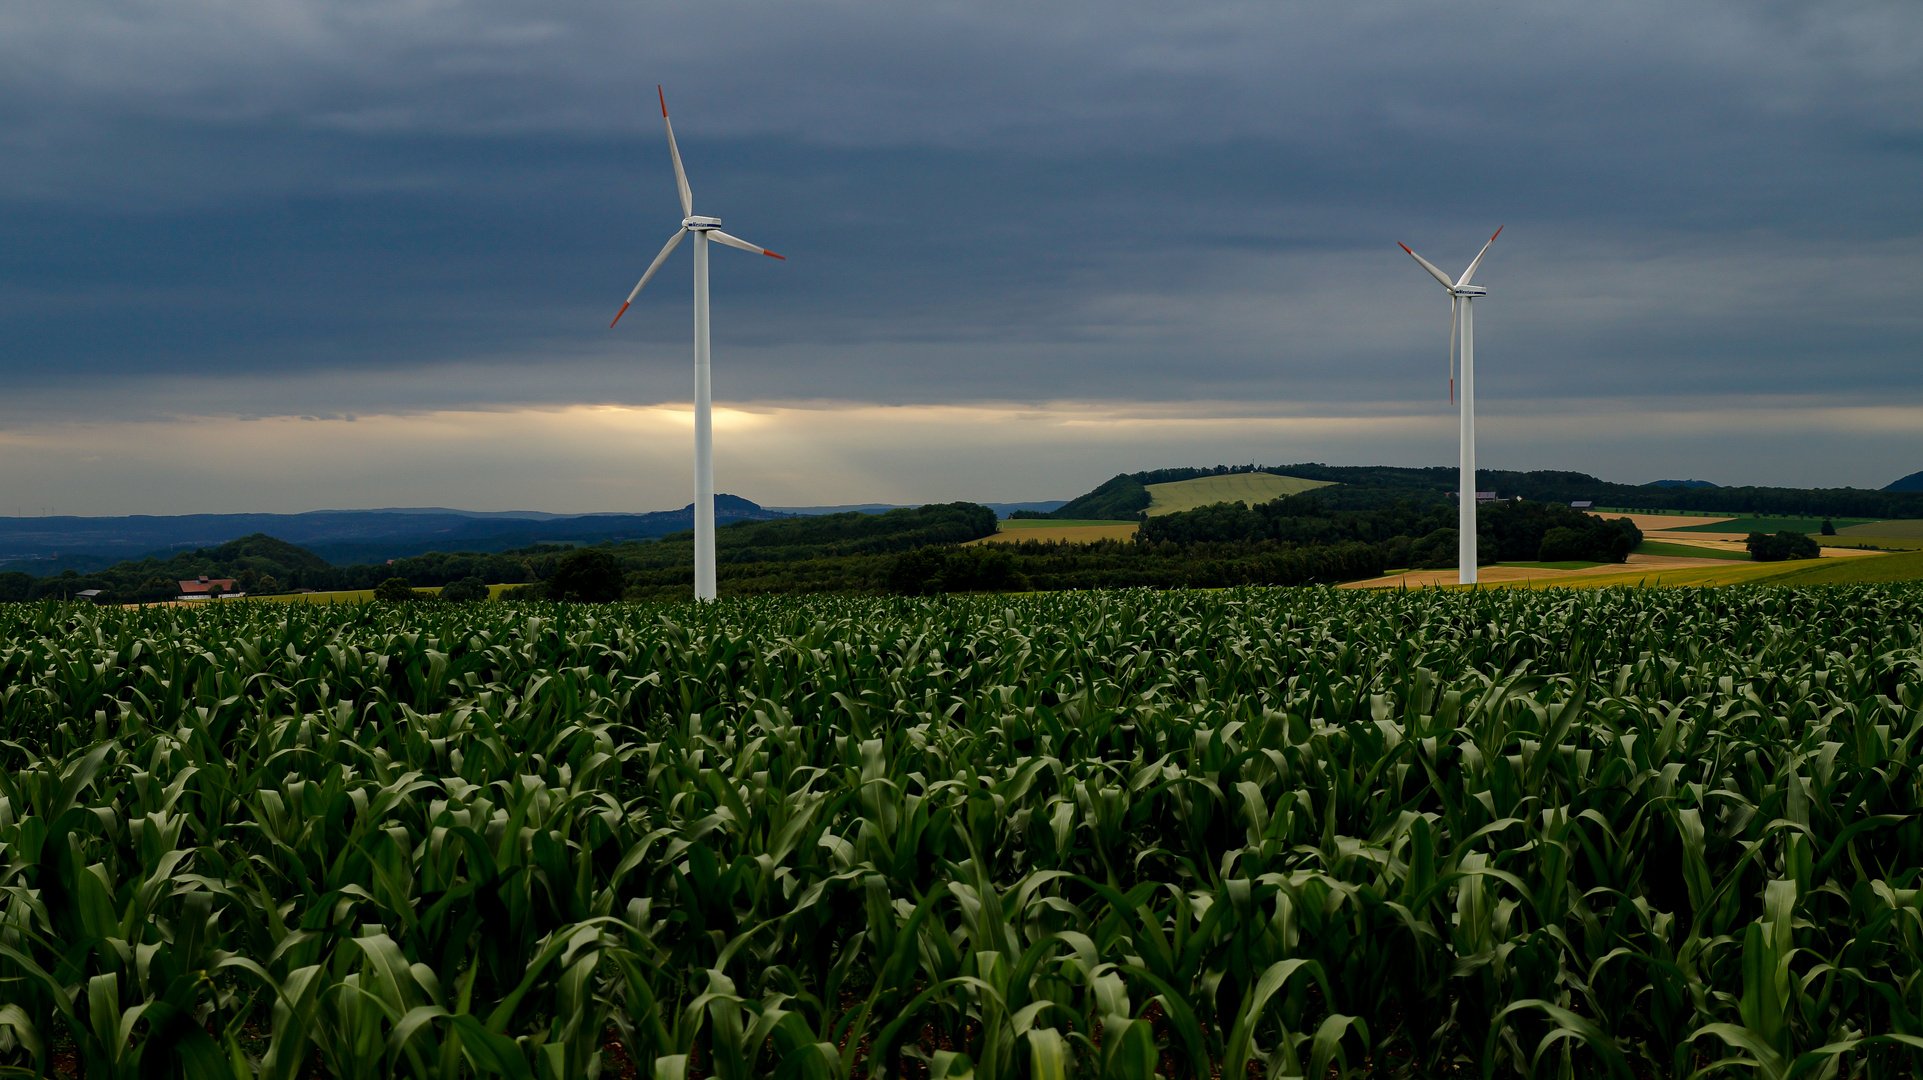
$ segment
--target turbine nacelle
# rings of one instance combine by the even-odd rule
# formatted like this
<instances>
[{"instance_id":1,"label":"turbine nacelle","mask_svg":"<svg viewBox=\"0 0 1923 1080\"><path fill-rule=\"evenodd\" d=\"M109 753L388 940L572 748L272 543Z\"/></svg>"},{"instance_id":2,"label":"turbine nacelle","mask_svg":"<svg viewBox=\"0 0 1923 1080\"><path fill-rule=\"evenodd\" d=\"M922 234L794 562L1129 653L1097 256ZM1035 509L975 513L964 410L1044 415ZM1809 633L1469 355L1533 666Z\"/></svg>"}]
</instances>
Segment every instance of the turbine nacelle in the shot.
<instances>
[{"instance_id":1,"label":"turbine nacelle","mask_svg":"<svg viewBox=\"0 0 1923 1080\"><path fill-rule=\"evenodd\" d=\"M711 231L717 229L721 224L721 219L715 217L690 215L684 218L681 225L685 229L691 231Z\"/></svg>"},{"instance_id":2,"label":"turbine nacelle","mask_svg":"<svg viewBox=\"0 0 1923 1080\"><path fill-rule=\"evenodd\" d=\"M1452 286L1451 291L1454 296L1461 298L1471 298L1487 295L1487 289L1483 287L1470 285Z\"/></svg>"}]
</instances>

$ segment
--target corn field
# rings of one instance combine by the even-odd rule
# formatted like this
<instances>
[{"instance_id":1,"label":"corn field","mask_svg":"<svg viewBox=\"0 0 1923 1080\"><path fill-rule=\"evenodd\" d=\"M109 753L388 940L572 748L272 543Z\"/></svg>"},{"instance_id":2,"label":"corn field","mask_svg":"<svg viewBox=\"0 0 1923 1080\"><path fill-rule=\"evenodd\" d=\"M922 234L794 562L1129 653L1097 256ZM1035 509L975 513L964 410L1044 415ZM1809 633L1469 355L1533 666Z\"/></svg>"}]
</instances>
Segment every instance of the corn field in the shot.
<instances>
[{"instance_id":1,"label":"corn field","mask_svg":"<svg viewBox=\"0 0 1923 1080\"><path fill-rule=\"evenodd\" d=\"M0 1075L113 1077L940 1078L1490 1077L1915 1077L1923 1057L1923 791L1923 590L1868 586L1822 590L1102 593L936 599L781 598L692 606L214 606L180 610L8 605L0 622Z\"/></svg>"}]
</instances>

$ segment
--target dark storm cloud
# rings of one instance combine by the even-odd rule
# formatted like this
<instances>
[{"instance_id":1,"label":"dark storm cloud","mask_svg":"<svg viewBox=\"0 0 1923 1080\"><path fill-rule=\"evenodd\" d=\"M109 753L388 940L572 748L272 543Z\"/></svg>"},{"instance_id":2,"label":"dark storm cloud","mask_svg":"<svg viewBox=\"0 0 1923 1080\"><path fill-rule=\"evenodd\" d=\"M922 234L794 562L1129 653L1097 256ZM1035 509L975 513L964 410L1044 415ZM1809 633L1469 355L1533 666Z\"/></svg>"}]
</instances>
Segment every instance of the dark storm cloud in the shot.
<instances>
[{"instance_id":1,"label":"dark storm cloud","mask_svg":"<svg viewBox=\"0 0 1923 1080\"><path fill-rule=\"evenodd\" d=\"M1905 4L1067 5L288 3L80 3L0 9L0 328L4 373L22 387L60 388L77 377L337 375L456 365L437 401L368 402L365 408L684 395L678 381L624 378L637 349L648 363L680 361L688 331L685 252L614 335L605 322L677 218L652 91L668 83L700 207L791 258L785 265L720 250L715 258L719 382L767 398L905 401L1072 398L1386 400L1429 395L1439 384L1447 303L1393 245L1400 238L1453 270L1499 222L1509 227L1488 265L1479 341L1494 399L1622 392L1913 395L1923 119L1923 13ZM280 409L269 393L236 408Z\"/></svg>"}]
</instances>

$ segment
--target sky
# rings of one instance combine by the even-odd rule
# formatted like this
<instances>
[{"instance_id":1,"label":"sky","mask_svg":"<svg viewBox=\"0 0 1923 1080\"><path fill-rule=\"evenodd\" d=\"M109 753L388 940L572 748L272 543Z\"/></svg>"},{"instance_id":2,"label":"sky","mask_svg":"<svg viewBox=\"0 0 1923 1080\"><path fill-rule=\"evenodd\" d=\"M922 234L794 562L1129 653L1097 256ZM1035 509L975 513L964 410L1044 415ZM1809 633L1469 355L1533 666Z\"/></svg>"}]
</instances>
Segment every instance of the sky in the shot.
<instances>
[{"instance_id":1,"label":"sky","mask_svg":"<svg viewBox=\"0 0 1923 1080\"><path fill-rule=\"evenodd\" d=\"M699 212L786 262L717 247L712 260L717 489L773 505L1072 498L1120 471L1218 463L1455 464L1446 295L1396 244L1459 273L1498 224L1504 229L1475 279L1479 462L1484 468L1579 469L1612 480L1877 487L1923 467L1923 5L1867 2L1035 3L389 0L70 0L0 7L0 515L178 513L443 505L475 510L642 511L686 505L692 490L691 261L684 244L614 330L607 323L680 217L655 93L664 86Z\"/></svg>"}]
</instances>

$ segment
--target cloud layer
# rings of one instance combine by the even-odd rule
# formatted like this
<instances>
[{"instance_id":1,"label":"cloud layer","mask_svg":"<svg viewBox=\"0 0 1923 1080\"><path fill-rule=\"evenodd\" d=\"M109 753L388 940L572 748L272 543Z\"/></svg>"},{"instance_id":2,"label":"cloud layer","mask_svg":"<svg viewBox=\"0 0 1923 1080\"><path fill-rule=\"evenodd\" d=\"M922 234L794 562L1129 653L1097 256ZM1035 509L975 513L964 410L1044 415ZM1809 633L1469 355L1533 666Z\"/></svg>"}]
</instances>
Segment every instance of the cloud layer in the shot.
<instances>
[{"instance_id":1,"label":"cloud layer","mask_svg":"<svg viewBox=\"0 0 1923 1080\"><path fill-rule=\"evenodd\" d=\"M348 414L422 425L405 443L425 488L462 483L462 439L430 416L526 416L507 443L533 474L574 461L539 419L606 405L634 415L687 399L688 267L683 253L613 333L605 322L678 217L652 86L666 83L700 208L790 262L716 253L716 395L739 406L856 418L876 409L1187 410L1200 419L1225 400L1265 414L1368 419L1372 434L1303 454L1230 452L1240 437L1143 443L1161 456L1129 467L1254 458L1446 463L1452 444L1415 433L1446 423L1446 301L1394 241L1454 269L1501 223L1477 317L1480 400L1490 414L1551 419L1510 465L1583 467L1624 481L1686 471L1722 480L1879 484L1923 461L1923 439L1858 427L1867 409L1917 407L1923 131L1923 10L1902 3L1477 5L687 3L526 5L449 1L107 2L0 6L0 372L12 389L0 425L167 446L183 475L213 430L234 457L272 458L261 418ZM1068 497L1121 467L1056 426L1018 461L956 438L935 457L869 443L896 472L854 471L822 501L912 500L957 470L983 479L982 498ZM1637 423L1653 402L1661 415L1720 415L1826 433L1724 446ZM49 464L0 476L0 499L45 504L44 489L109 482ZM792 504L813 498L744 460L744 495ZM329 504L451 501L365 482ZM556 489L528 480L507 502L532 507ZM1051 491L1014 490L1047 474Z\"/></svg>"}]
</instances>

